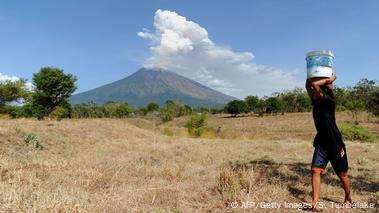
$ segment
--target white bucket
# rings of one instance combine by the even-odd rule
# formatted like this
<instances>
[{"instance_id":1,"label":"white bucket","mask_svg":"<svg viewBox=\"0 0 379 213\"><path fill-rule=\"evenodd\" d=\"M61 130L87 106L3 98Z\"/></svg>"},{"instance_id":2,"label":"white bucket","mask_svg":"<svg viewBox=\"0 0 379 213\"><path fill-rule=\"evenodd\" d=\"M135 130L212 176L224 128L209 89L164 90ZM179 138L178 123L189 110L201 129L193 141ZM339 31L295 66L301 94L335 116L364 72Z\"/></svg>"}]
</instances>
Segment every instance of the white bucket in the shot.
<instances>
[{"instance_id":1,"label":"white bucket","mask_svg":"<svg viewBox=\"0 0 379 213\"><path fill-rule=\"evenodd\" d=\"M307 53L306 57L307 65L307 79L317 77L331 77L333 72L333 64L334 56L332 52L330 51L314 51Z\"/></svg>"}]
</instances>

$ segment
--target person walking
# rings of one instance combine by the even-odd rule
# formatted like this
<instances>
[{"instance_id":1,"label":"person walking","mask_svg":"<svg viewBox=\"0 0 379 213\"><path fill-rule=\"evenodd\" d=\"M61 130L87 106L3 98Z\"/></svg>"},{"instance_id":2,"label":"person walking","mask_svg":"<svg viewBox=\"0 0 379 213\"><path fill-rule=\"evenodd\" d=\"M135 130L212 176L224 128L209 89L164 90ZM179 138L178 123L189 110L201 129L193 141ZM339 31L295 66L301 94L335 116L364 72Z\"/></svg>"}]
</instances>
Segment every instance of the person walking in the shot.
<instances>
[{"instance_id":1,"label":"person walking","mask_svg":"<svg viewBox=\"0 0 379 213\"><path fill-rule=\"evenodd\" d=\"M326 77L316 77L307 79L306 83L306 87L308 94L312 101L313 109L312 113L317 133L314 139L314 150L311 167L312 175L312 210L317 212L322 210L319 208L320 200L320 193L321 175L324 171L329 161L330 161L334 171L338 175L345 193L344 203L346 206L351 205L352 200L350 193L350 181L348 175L348 163L346 147L343 141L342 136L337 126L335 116L335 102L333 90L335 89L333 83L336 79L336 75L334 73L330 78Z\"/></svg>"}]
</instances>

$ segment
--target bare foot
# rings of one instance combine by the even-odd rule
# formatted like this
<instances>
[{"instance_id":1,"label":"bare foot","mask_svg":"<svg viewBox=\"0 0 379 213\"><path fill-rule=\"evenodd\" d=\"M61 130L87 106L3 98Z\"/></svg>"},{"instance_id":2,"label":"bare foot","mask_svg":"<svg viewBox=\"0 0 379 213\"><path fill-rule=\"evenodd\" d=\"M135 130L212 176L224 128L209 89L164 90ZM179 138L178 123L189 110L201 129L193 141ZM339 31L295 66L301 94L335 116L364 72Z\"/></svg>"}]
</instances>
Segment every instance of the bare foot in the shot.
<instances>
[{"instance_id":1,"label":"bare foot","mask_svg":"<svg viewBox=\"0 0 379 213\"><path fill-rule=\"evenodd\" d=\"M346 197L343 203L343 207L346 208L352 208L352 204L353 204L351 197L347 197L347 199Z\"/></svg>"},{"instance_id":2,"label":"bare foot","mask_svg":"<svg viewBox=\"0 0 379 213\"><path fill-rule=\"evenodd\" d=\"M345 199L344 203L352 203L352 201L351 197L345 197Z\"/></svg>"},{"instance_id":3,"label":"bare foot","mask_svg":"<svg viewBox=\"0 0 379 213\"><path fill-rule=\"evenodd\" d=\"M319 208L318 207L318 202L310 204L312 205L312 212L322 212L323 210Z\"/></svg>"}]
</instances>

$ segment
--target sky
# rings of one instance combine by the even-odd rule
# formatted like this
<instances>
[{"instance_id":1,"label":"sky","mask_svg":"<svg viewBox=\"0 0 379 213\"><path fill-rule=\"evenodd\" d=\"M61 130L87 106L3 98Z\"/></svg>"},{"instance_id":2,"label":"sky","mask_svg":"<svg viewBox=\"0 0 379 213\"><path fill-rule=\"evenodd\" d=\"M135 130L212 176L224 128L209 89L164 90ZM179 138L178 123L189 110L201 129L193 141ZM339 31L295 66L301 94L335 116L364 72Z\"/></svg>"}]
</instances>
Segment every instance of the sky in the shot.
<instances>
[{"instance_id":1,"label":"sky","mask_svg":"<svg viewBox=\"0 0 379 213\"><path fill-rule=\"evenodd\" d=\"M334 68L337 75L336 85L341 86L352 86L362 78L379 80L379 12L379 1L371 0L361 1L339 0L330 1L296 0L267 0L201 1L197 0L187 1L151 0L128 1L120 0L67 0L63 1L51 0L14 0L10 1L0 0L0 79L9 79L24 78L30 81L34 73L44 66L58 67L77 76L78 92L82 92L126 77L142 67L161 67L190 78L212 88L239 98L249 95L269 95L275 92L302 86L306 76L305 53L314 50L332 50L335 55Z\"/></svg>"}]
</instances>

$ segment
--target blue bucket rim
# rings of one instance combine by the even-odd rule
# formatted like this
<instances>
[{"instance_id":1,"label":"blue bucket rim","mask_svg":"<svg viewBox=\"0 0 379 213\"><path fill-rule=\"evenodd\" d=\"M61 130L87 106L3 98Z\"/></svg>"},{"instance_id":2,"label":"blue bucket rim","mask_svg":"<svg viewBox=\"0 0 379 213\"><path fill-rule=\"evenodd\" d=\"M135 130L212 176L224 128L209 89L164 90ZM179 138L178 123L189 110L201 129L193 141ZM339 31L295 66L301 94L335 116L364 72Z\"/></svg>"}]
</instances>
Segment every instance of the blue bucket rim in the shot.
<instances>
[{"instance_id":1,"label":"blue bucket rim","mask_svg":"<svg viewBox=\"0 0 379 213\"><path fill-rule=\"evenodd\" d=\"M328 50L322 50L320 51L313 51L309 52L306 54L306 58L304 59L308 60L308 58L315 56L329 56L333 58L334 58L334 55L332 51Z\"/></svg>"}]
</instances>

